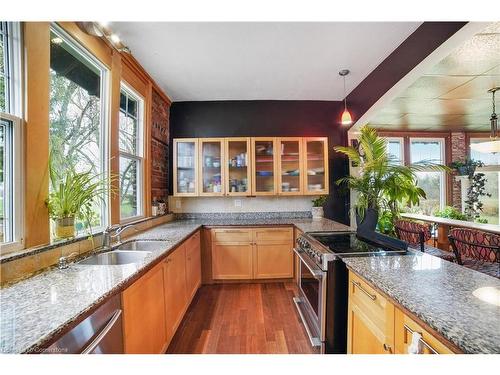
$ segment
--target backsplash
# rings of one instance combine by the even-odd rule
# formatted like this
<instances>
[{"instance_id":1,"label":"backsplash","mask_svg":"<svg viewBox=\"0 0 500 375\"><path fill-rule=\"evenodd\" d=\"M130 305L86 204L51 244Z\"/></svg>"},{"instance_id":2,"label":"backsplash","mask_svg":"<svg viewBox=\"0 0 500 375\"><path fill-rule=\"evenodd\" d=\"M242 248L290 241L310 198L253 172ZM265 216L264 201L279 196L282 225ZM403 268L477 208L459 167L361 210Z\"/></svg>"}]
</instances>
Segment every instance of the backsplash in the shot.
<instances>
[{"instance_id":1,"label":"backsplash","mask_svg":"<svg viewBox=\"0 0 500 375\"><path fill-rule=\"evenodd\" d=\"M234 213L257 212L301 212L310 211L312 206L312 197L303 196L291 197L177 197L169 196L169 208L171 212L178 213Z\"/></svg>"}]
</instances>

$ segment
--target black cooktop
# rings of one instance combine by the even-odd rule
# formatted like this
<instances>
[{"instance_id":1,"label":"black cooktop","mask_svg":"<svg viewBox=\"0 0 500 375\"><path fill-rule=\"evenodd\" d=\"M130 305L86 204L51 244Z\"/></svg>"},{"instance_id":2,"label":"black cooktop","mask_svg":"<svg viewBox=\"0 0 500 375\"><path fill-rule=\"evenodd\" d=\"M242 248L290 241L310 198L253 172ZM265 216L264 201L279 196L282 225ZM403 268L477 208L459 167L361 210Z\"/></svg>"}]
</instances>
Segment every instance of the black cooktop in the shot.
<instances>
[{"instance_id":1,"label":"black cooktop","mask_svg":"<svg viewBox=\"0 0 500 375\"><path fill-rule=\"evenodd\" d=\"M360 255L364 256L372 254L381 255L401 254L406 252L408 246L404 242L390 237L378 234L377 237L372 239L363 238L352 232L347 233L343 232L339 233L333 232L309 232L308 235L320 243L334 253L341 255Z\"/></svg>"}]
</instances>

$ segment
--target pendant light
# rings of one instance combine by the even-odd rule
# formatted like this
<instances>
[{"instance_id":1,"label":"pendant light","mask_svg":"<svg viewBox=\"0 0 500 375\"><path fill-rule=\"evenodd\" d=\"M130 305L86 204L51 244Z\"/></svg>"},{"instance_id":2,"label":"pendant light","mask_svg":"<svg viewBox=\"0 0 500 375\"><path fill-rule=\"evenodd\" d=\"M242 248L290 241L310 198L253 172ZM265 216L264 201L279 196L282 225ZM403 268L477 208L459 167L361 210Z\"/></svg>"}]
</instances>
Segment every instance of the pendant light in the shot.
<instances>
[{"instance_id":1,"label":"pendant light","mask_svg":"<svg viewBox=\"0 0 500 375\"><path fill-rule=\"evenodd\" d=\"M344 69L339 72L339 76L343 77L344 97L344 110L341 117L341 124L344 125L351 125L353 121L350 113L347 109L346 98L346 85L345 81L346 77L350 72L349 70L345 69Z\"/></svg>"},{"instance_id":2,"label":"pendant light","mask_svg":"<svg viewBox=\"0 0 500 375\"><path fill-rule=\"evenodd\" d=\"M490 117L490 127L491 125L490 141L486 142L475 143L470 145L471 149L483 153L496 153L500 152L500 139L498 139L498 117L495 111L495 92L500 89L500 87L495 87L487 91L492 93L492 113Z\"/></svg>"}]
</instances>

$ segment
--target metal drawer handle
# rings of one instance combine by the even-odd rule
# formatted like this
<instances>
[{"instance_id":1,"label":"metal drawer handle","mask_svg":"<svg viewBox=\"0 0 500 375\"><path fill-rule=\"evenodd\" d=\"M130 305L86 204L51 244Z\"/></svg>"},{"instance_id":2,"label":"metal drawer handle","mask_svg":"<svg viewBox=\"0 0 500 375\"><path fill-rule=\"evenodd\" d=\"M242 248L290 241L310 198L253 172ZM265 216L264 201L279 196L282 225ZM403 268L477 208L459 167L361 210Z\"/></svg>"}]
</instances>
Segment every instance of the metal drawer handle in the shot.
<instances>
[{"instance_id":1,"label":"metal drawer handle","mask_svg":"<svg viewBox=\"0 0 500 375\"><path fill-rule=\"evenodd\" d=\"M422 339L421 339L418 341L430 351L434 354L439 354L435 349ZM407 324L404 324L404 328L407 332L408 331L412 336L415 331L413 331ZM420 332L416 332L419 333L422 337L422 333Z\"/></svg>"},{"instance_id":2,"label":"metal drawer handle","mask_svg":"<svg viewBox=\"0 0 500 375\"><path fill-rule=\"evenodd\" d=\"M295 248L293 248L293 250L302 262L308 269L315 278L319 279L323 278L323 271L318 269L314 269L315 266L311 264L312 262L307 259L302 255L300 251Z\"/></svg>"},{"instance_id":3,"label":"metal drawer handle","mask_svg":"<svg viewBox=\"0 0 500 375\"><path fill-rule=\"evenodd\" d=\"M303 303L299 298L295 297L292 299L296 306L298 312L303 323L303 325L305 329L311 344L311 346L316 347L322 346L321 345L321 341L319 337L317 337L313 336L311 331L307 323L299 304Z\"/></svg>"},{"instance_id":4,"label":"metal drawer handle","mask_svg":"<svg viewBox=\"0 0 500 375\"><path fill-rule=\"evenodd\" d=\"M376 295L374 295L370 293L362 287L362 286L359 282L355 281L351 281L353 285L354 284L356 286L365 294L372 300L376 300Z\"/></svg>"},{"instance_id":5,"label":"metal drawer handle","mask_svg":"<svg viewBox=\"0 0 500 375\"><path fill-rule=\"evenodd\" d=\"M86 348L85 347L81 353L82 354L88 354L94 350L101 342L107 334L113 327L122 314L122 309L118 309L114 314L110 320L100 333L97 336Z\"/></svg>"}]
</instances>

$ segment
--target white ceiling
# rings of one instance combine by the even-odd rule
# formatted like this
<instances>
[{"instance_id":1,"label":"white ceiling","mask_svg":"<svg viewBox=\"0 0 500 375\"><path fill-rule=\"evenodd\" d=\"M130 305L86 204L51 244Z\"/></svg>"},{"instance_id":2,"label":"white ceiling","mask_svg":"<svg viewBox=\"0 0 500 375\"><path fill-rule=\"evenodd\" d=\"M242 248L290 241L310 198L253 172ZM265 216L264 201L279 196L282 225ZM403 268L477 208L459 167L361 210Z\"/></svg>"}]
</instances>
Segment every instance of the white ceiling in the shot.
<instances>
[{"instance_id":1,"label":"white ceiling","mask_svg":"<svg viewBox=\"0 0 500 375\"><path fill-rule=\"evenodd\" d=\"M109 25L131 49L132 53L173 101L232 100L343 100L343 83L337 72L345 67L352 72L347 79L347 93L351 91L403 41L419 26L419 22L372 22L287 23L271 22L241 23L115 22Z\"/></svg>"}]
</instances>

